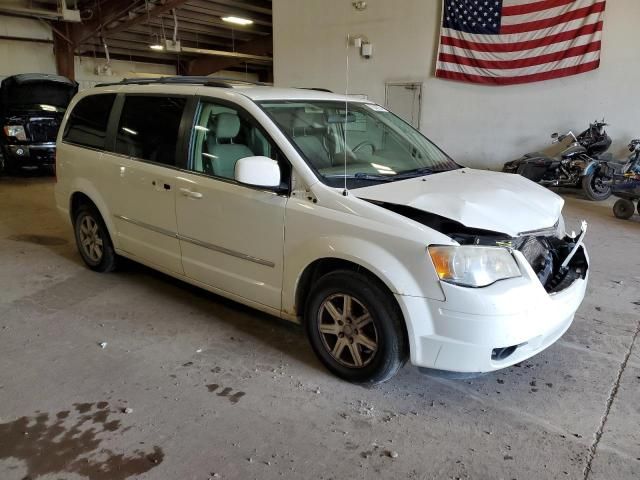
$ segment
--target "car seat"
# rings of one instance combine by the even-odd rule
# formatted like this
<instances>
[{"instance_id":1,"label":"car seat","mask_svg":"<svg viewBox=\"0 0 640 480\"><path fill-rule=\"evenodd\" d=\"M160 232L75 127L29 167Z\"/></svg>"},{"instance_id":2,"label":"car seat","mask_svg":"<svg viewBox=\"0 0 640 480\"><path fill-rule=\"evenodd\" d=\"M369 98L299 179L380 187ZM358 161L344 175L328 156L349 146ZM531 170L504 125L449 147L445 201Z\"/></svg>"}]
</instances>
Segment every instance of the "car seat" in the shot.
<instances>
[{"instance_id":1,"label":"car seat","mask_svg":"<svg viewBox=\"0 0 640 480\"><path fill-rule=\"evenodd\" d=\"M240 119L236 113L221 113L215 116L212 128L213 134L207 138L207 144L208 152L213 160L212 165L213 174L220 177L234 179L235 165L239 159L255 155L247 145L234 143L234 141L240 132L241 124Z\"/></svg>"}]
</instances>

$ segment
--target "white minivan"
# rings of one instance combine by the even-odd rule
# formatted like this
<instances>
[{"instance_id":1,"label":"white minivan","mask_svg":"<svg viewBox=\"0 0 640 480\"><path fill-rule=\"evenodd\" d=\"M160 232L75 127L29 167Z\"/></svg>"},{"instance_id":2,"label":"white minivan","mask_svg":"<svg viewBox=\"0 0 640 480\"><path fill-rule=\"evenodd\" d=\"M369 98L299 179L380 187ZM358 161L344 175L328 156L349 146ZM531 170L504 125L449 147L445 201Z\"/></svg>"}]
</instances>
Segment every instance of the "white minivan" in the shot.
<instances>
[{"instance_id":1,"label":"white minivan","mask_svg":"<svg viewBox=\"0 0 640 480\"><path fill-rule=\"evenodd\" d=\"M102 272L112 271L122 255L202 288L285 319L302 323L318 359L333 373L352 382L375 383L390 379L408 359L417 367L476 374L500 369L531 357L557 341L569 327L585 294L588 277L588 257L583 242L584 232L567 236L561 212L564 201L557 195L517 175L462 168L414 128L377 104L316 90L274 88L207 78L176 77L128 81L81 91L70 104L57 139L57 207L73 225L79 252L89 268Z\"/></svg>"}]
</instances>

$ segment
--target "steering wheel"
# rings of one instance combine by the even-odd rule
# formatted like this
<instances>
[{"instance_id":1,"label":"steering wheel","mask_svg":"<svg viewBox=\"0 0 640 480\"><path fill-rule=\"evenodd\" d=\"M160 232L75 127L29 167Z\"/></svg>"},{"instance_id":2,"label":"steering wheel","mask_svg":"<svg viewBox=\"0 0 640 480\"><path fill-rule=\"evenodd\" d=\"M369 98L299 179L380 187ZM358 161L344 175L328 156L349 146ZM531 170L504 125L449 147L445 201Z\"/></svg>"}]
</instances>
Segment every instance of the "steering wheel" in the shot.
<instances>
[{"instance_id":1,"label":"steering wheel","mask_svg":"<svg viewBox=\"0 0 640 480\"><path fill-rule=\"evenodd\" d=\"M371 141L365 140L360 143L353 148L352 151L354 153L367 146L371 147L372 153L373 155L376 151L376 147Z\"/></svg>"}]
</instances>

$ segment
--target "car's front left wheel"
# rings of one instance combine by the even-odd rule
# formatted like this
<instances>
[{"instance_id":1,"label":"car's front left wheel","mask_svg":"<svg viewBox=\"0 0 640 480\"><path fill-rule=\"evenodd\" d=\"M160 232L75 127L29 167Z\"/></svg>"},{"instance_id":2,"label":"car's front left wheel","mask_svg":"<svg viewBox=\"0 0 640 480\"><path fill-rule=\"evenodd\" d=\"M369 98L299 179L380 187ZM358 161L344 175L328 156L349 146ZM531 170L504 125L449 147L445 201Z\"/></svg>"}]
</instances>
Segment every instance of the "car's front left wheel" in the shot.
<instances>
[{"instance_id":1,"label":"car's front left wheel","mask_svg":"<svg viewBox=\"0 0 640 480\"><path fill-rule=\"evenodd\" d=\"M357 383L376 384L392 378L406 361L407 341L402 315L391 294L374 280L362 274L351 271L336 271L323 276L316 284L307 305L305 320L307 334L313 349L323 364L337 376L351 382Z\"/></svg>"},{"instance_id":2,"label":"car's front left wheel","mask_svg":"<svg viewBox=\"0 0 640 480\"><path fill-rule=\"evenodd\" d=\"M74 224L74 228L77 247L85 263L90 269L100 272L109 272L115 270L117 257L108 231L100 214L95 207L88 205L82 205L78 210L75 216Z\"/></svg>"}]
</instances>

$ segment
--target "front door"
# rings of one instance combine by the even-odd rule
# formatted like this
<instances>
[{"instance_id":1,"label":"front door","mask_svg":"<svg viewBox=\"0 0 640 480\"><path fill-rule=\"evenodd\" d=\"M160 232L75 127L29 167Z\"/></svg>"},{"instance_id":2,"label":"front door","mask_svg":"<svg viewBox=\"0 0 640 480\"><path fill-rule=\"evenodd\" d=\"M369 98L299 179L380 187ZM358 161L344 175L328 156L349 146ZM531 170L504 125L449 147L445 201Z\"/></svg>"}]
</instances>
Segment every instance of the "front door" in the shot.
<instances>
[{"instance_id":1,"label":"front door","mask_svg":"<svg viewBox=\"0 0 640 480\"><path fill-rule=\"evenodd\" d=\"M189 173L181 173L177 181L176 212L184 272L186 276L227 293L278 310L281 306L283 263L284 219L287 196L277 192L254 188L237 183L234 179L235 164L239 159L251 156L267 156L280 162L285 186L291 171L283 156L249 114L233 106L212 101L203 101L198 107L190 147Z\"/></svg>"},{"instance_id":2,"label":"front door","mask_svg":"<svg viewBox=\"0 0 640 480\"><path fill-rule=\"evenodd\" d=\"M176 204L176 163L178 148L178 130L187 99L183 97L140 95L126 95L116 134L114 153L105 153L103 160L112 164L108 167L115 170L116 181L112 201L119 248L129 254L162 269L183 274L179 242L177 237Z\"/></svg>"}]
</instances>

